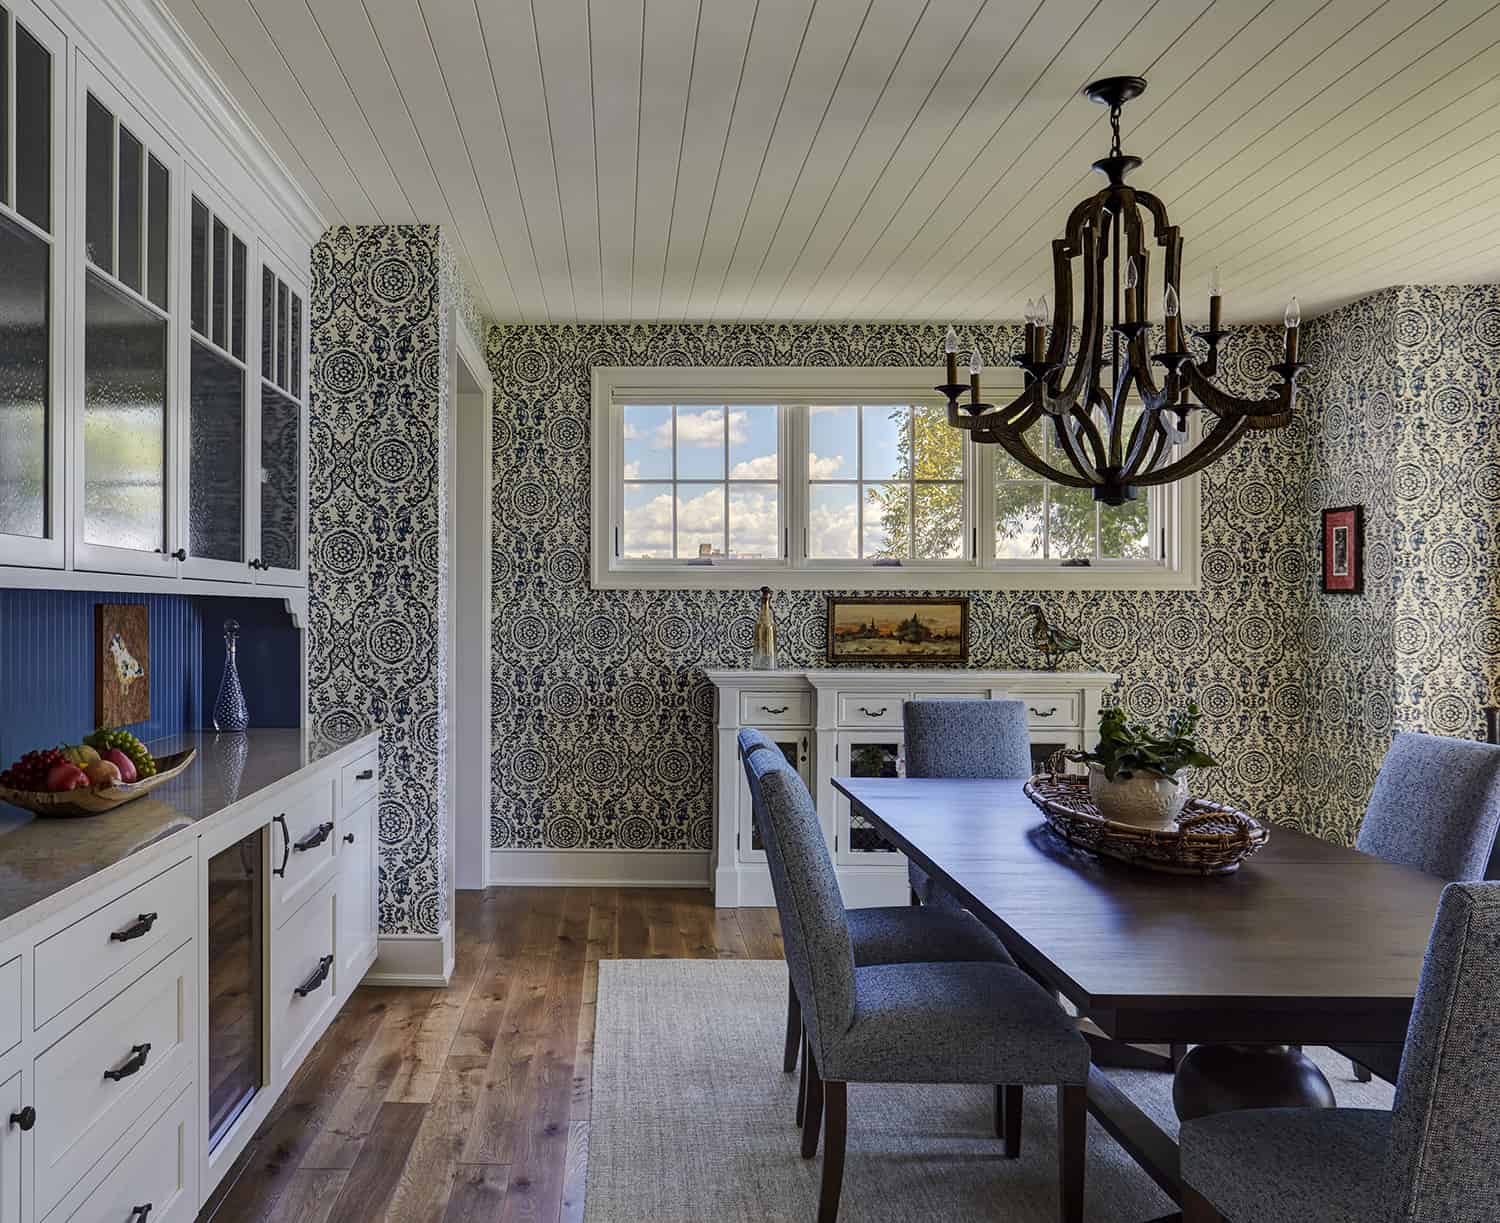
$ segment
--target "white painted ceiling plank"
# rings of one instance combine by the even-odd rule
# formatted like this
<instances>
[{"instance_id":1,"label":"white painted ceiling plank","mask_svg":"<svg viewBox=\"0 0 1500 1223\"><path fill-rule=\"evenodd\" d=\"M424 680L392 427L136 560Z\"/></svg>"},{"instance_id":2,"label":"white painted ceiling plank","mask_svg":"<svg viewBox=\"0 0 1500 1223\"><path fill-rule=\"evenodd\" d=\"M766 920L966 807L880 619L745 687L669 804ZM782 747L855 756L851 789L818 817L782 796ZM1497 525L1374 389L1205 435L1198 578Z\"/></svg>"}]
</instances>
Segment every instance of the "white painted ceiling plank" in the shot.
<instances>
[{"instance_id":1,"label":"white painted ceiling plank","mask_svg":"<svg viewBox=\"0 0 1500 1223\"><path fill-rule=\"evenodd\" d=\"M575 309L581 321L598 321L603 318L602 281L599 227L599 193L596 172L594 116L588 0L544 0L533 5L548 119L573 285Z\"/></svg>"},{"instance_id":2,"label":"white painted ceiling plank","mask_svg":"<svg viewBox=\"0 0 1500 1223\"><path fill-rule=\"evenodd\" d=\"M599 237L603 309L605 318L616 320L629 318L634 248L636 185L640 105L644 0L590 0L590 24L594 141L599 187Z\"/></svg>"},{"instance_id":3,"label":"white painted ceiling plank","mask_svg":"<svg viewBox=\"0 0 1500 1223\"><path fill-rule=\"evenodd\" d=\"M722 160L713 189L699 258L693 274L686 317L700 319L712 318L736 244L767 160L773 131L784 106L812 15L813 0L758 0L756 15Z\"/></svg>"},{"instance_id":4,"label":"white painted ceiling plank","mask_svg":"<svg viewBox=\"0 0 1500 1223\"><path fill-rule=\"evenodd\" d=\"M700 27L700 0L646 0L642 56L638 166L636 180L634 254L631 298L633 318L645 321L656 319L663 283L672 214L685 133L687 106Z\"/></svg>"},{"instance_id":5,"label":"white painted ceiling plank","mask_svg":"<svg viewBox=\"0 0 1500 1223\"><path fill-rule=\"evenodd\" d=\"M703 0L701 24L713 36L701 39L694 60L682 140L682 151L674 186L662 286L654 312L662 319L681 320L686 316L694 276L705 237L711 205L728 146L728 138L746 67L752 23L758 13L756 0Z\"/></svg>"},{"instance_id":6,"label":"white painted ceiling plank","mask_svg":"<svg viewBox=\"0 0 1500 1223\"><path fill-rule=\"evenodd\" d=\"M497 92L535 257L546 291L549 314L553 322L577 321L570 254L567 246L538 48L530 3L520 0L497 4L481 0L480 17L491 66L492 82Z\"/></svg>"},{"instance_id":7,"label":"white painted ceiling plank","mask_svg":"<svg viewBox=\"0 0 1500 1223\"><path fill-rule=\"evenodd\" d=\"M416 219L375 133L372 131L325 38L305 0L252 0L253 6L369 200L374 213L357 218L362 221L409 222Z\"/></svg>"},{"instance_id":8,"label":"white painted ceiling plank","mask_svg":"<svg viewBox=\"0 0 1500 1223\"><path fill-rule=\"evenodd\" d=\"M422 0L422 7L484 205L489 217L489 233L500 249L516 301L516 317L531 322L550 322L546 291L533 248L505 125L500 110L477 8L444 0Z\"/></svg>"}]
</instances>

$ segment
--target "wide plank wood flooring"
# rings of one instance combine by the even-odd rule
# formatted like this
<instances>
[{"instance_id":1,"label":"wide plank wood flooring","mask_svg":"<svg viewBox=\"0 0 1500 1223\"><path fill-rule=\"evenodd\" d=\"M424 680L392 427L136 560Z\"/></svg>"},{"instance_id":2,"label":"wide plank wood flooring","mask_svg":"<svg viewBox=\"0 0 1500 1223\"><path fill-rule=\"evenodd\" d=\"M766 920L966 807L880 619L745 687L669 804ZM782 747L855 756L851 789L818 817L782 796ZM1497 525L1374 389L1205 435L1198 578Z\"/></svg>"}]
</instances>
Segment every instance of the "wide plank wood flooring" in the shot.
<instances>
[{"instance_id":1,"label":"wide plank wood flooring","mask_svg":"<svg viewBox=\"0 0 1500 1223\"><path fill-rule=\"evenodd\" d=\"M313 1051L263 1126L200 1215L200 1223L560 1223L581 1220L589 1134L591 1067L598 961L611 958L782 958L782 945L774 909L715 910L707 890L500 888L458 895L455 973L448 990L359 987Z\"/></svg>"}]
</instances>

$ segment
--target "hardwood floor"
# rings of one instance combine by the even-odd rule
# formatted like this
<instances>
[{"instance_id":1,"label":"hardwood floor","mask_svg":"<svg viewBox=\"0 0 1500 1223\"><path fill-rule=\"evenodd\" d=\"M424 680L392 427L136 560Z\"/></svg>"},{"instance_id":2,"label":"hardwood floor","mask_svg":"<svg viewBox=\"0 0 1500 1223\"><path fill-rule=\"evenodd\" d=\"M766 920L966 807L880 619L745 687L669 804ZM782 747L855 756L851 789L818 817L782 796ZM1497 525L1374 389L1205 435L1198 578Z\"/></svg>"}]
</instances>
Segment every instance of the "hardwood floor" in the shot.
<instances>
[{"instance_id":1,"label":"hardwood floor","mask_svg":"<svg viewBox=\"0 0 1500 1223\"><path fill-rule=\"evenodd\" d=\"M782 958L782 945L774 909L715 910L708 891L507 888L458 895L456 969L448 990L360 987L318 1044L248 1148L200 1216L200 1223L566 1223L581 1220L589 1133L591 1066L598 961L613 958Z\"/></svg>"}]
</instances>

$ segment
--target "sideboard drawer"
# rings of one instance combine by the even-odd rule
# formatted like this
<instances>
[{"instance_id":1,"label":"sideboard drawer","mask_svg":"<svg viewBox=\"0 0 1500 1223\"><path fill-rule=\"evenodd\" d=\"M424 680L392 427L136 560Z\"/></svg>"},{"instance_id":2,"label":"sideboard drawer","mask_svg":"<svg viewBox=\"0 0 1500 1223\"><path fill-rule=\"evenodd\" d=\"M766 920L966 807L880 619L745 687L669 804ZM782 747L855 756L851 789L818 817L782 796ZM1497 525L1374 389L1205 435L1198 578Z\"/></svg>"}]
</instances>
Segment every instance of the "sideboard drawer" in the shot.
<instances>
[{"instance_id":1,"label":"sideboard drawer","mask_svg":"<svg viewBox=\"0 0 1500 1223\"><path fill-rule=\"evenodd\" d=\"M36 946L34 955L35 993L35 1027L40 1028L81 997L118 973L124 985L133 967L137 973L165 948L176 946L192 936L195 925L196 897L196 864L189 858L94 911Z\"/></svg>"},{"instance_id":2,"label":"sideboard drawer","mask_svg":"<svg viewBox=\"0 0 1500 1223\"><path fill-rule=\"evenodd\" d=\"M1064 728L1075 728L1080 725L1081 709L1079 697L1075 693L1053 694L1019 694L1013 694L1013 699L1021 700L1026 706L1028 726L1037 729Z\"/></svg>"},{"instance_id":3,"label":"sideboard drawer","mask_svg":"<svg viewBox=\"0 0 1500 1223\"><path fill-rule=\"evenodd\" d=\"M34 1097L46 1106L47 1119L34 1130L36 1218L44 1217L138 1119L165 1087L180 1076L190 1076L197 1057L193 1027L196 945L189 941L35 1058Z\"/></svg>"},{"instance_id":4,"label":"sideboard drawer","mask_svg":"<svg viewBox=\"0 0 1500 1223\"><path fill-rule=\"evenodd\" d=\"M839 725L854 727L874 726L887 727L901 727L903 723L902 708L908 694L904 692L874 692L839 693L838 706Z\"/></svg>"},{"instance_id":5,"label":"sideboard drawer","mask_svg":"<svg viewBox=\"0 0 1500 1223\"><path fill-rule=\"evenodd\" d=\"M343 766L341 771L339 809L341 813L351 812L378 794L380 780L379 775L378 752L373 752Z\"/></svg>"},{"instance_id":6,"label":"sideboard drawer","mask_svg":"<svg viewBox=\"0 0 1500 1223\"><path fill-rule=\"evenodd\" d=\"M330 779L296 791L273 821L271 854L273 871L272 890L278 922L283 920L336 872L336 846L333 786Z\"/></svg>"},{"instance_id":7,"label":"sideboard drawer","mask_svg":"<svg viewBox=\"0 0 1500 1223\"><path fill-rule=\"evenodd\" d=\"M194 1091L188 1085L128 1148L100 1183L76 1210L66 1215L66 1223L120 1223L128 1218L132 1223L147 1206L146 1223L190 1223L195 1214L193 1129Z\"/></svg>"},{"instance_id":8,"label":"sideboard drawer","mask_svg":"<svg viewBox=\"0 0 1500 1223\"><path fill-rule=\"evenodd\" d=\"M810 725L812 720L811 709L811 694L807 692L760 692L748 691L741 694L740 703L740 723L745 726Z\"/></svg>"},{"instance_id":9,"label":"sideboard drawer","mask_svg":"<svg viewBox=\"0 0 1500 1223\"><path fill-rule=\"evenodd\" d=\"M324 1018L335 1008L340 977L336 956L336 882L332 881L321 891L311 898L272 936L271 1007L274 1075L293 1071Z\"/></svg>"},{"instance_id":10,"label":"sideboard drawer","mask_svg":"<svg viewBox=\"0 0 1500 1223\"><path fill-rule=\"evenodd\" d=\"M22 999L22 958L18 955L0 965L0 1054L6 1053L21 1041L23 1028Z\"/></svg>"}]
</instances>

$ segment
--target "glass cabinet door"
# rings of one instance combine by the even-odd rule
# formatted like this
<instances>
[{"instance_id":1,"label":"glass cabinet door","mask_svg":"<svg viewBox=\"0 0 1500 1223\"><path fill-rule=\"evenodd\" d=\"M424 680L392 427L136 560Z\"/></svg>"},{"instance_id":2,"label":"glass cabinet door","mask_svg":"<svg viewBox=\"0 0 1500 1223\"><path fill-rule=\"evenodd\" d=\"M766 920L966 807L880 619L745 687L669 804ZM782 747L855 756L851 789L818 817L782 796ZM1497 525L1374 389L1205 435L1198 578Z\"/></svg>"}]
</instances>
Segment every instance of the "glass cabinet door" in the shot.
<instances>
[{"instance_id":1,"label":"glass cabinet door","mask_svg":"<svg viewBox=\"0 0 1500 1223\"><path fill-rule=\"evenodd\" d=\"M900 732L856 731L841 733L838 738L838 759L835 765L835 774L840 776L893 778L905 775L904 740ZM864 819L854 814L848 799L840 794L837 798L835 857L841 862L875 861L898 852Z\"/></svg>"},{"instance_id":2,"label":"glass cabinet door","mask_svg":"<svg viewBox=\"0 0 1500 1223\"><path fill-rule=\"evenodd\" d=\"M188 409L182 451L186 458L186 493L181 507L185 520L181 529L187 555L183 568L185 576L249 581L249 508L246 494L248 405L247 318L250 293L247 244L196 188L191 196L189 298Z\"/></svg>"},{"instance_id":3,"label":"glass cabinet door","mask_svg":"<svg viewBox=\"0 0 1500 1223\"><path fill-rule=\"evenodd\" d=\"M258 528L252 563L260 582L293 585L304 583L306 566L302 530L305 516L305 474L302 457L305 438L306 400L304 369L306 333L304 296L269 264L261 269L260 339Z\"/></svg>"},{"instance_id":4,"label":"glass cabinet door","mask_svg":"<svg viewBox=\"0 0 1500 1223\"><path fill-rule=\"evenodd\" d=\"M62 299L64 263L57 250L57 227L62 218L62 157L57 153L63 108L63 38L26 0L0 0L0 564L61 567L64 560L62 474L63 425L60 398L63 324L54 305Z\"/></svg>"},{"instance_id":5,"label":"glass cabinet door","mask_svg":"<svg viewBox=\"0 0 1500 1223\"><path fill-rule=\"evenodd\" d=\"M748 784L741 766L738 776L738 824L737 857L743 861L765 861L765 848L753 814L753 804ZM812 786L811 765L811 747L812 731L782 727L770 728L764 727L759 729L770 738L797 771L806 785Z\"/></svg>"},{"instance_id":6,"label":"glass cabinet door","mask_svg":"<svg viewBox=\"0 0 1500 1223\"><path fill-rule=\"evenodd\" d=\"M81 473L75 556L78 567L171 576L187 553L174 541L170 480L172 403L171 268L171 153L80 58L85 137L83 155L84 231Z\"/></svg>"},{"instance_id":7,"label":"glass cabinet door","mask_svg":"<svg viewBox=\"0 0 1500 1223\"><path fill-rule=\"evenodd\" d=\"M212 1151L266 1083L264 1003L264 913L266 894L264 827L209 858L207 869L208 989L207 1037L208 1047L208 1149Z\"/></svg>"}]
</instances>

